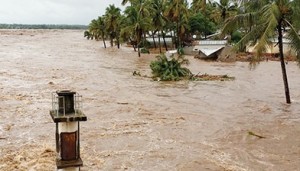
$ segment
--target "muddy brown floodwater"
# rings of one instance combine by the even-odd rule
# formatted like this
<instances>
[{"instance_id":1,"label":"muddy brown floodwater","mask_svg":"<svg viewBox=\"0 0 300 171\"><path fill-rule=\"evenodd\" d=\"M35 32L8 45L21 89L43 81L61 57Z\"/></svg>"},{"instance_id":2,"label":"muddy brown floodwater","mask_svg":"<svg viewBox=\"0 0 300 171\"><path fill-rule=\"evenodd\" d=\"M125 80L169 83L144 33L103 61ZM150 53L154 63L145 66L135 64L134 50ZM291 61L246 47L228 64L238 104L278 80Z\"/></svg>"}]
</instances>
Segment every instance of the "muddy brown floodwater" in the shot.
<instances>
[{"instance_id":1,"label":"muddy brown floodwater","mask_svg":"<svg viewBox=\"0 0 300 171\"><path fill-rule=\"evenodd\" d=\"M82 171L101 170L144 170L148 171L159 170L177 170L181 171L200 170L242 170L300 170L300 70L296 63L288 62L287 69L292 100L292 105L286 105L279 62L263 62L253 71L249 70L248 64L239 62L233 63L204 62L187 56L191 63L188 67L195 73L226 74L237 78L233 81L190 82L186 81L174 82L155 82L148 78L132 76L132 72L136 70L144 74L150 75L149 62L154 59L154 55L143 55L139 59L131 48L123 47L119 50L115 48L104 49L101 42L89 41L83 38L83 31L61 30L0 30L0 171L55 170L55 126L49 114L51 106L51 93L57 90L70 89L82 94L84 98L83 112L88 116L88 121L81 123L81 148L84 165ZM266 138L259 138L253 135L259 135Z\"/></svg>"}]
</instances>

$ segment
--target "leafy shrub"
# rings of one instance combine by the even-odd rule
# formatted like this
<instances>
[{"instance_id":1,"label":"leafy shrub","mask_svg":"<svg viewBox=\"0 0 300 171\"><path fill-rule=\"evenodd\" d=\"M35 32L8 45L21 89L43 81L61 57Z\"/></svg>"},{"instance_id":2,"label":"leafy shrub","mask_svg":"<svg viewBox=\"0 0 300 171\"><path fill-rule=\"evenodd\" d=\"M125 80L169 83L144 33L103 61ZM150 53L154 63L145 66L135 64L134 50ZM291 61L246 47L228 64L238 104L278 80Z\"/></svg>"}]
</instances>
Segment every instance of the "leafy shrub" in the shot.
<instances>
[{"instance_id":1,"label":"leafy shrub","mask_svg":"<svg viewBox=\"0 0 300 171\"><path fill-rule=\"evenodd\" d=\"M242 33L238 31L234 31L231 36L231 41L232 43L236 43L240 41L242 37Z\"/></svg>"},{"instance_id":2,"label":"leafy shrub","mask_svg":"<svg viewBox=\"0 0 300 171\"><path fill-rule=\"evenodd\" d=\"M141 51L141 53L145 53L143 54L148 53L149 55L150 51L146 48L142 48Z\"/></svg>"},{"instance_id":3,"label":"leafy shrub","mask_svg":"<svg viewBox=\"0 0 300 171\"><path fill-rule=\"evenodd\" d=\"M84 38L85 36L88 40L93 38L93 35L88 31L84 31Z\"/></svg>"},{"instance_id":4,"label":"leafy shrub","mask_svg":"<svg viewBox=\"0 0 300 171\"><path fill-rule=\"evenodd\" d=\"M184 59L184 57L180 55L176 57L172 56L169 60L164 54L162 54L156 57L157 58L156 60L151 62L150 67L152 70L153 77L154 79L158 79L162 81L177 81L182 79L183 78L189 78L192 74L190 70L187 68L181 66L184 64L188 64L188 60L186 59Z\"/></svg>"},{"instance_id":5,"label":"leafy shrub","mask_svg":"<svg viewBox=\"0 0 300 171\"><path fill-rule=\"evenodd\" d=\"M151 44L150 42L146 40L142 40L139 44L138 46L141 48L148 48L152 45Z\"/></svg>"},{"instance_id":6,"label":"leafy shrub","mask_svg":"<svg viewBox=\"0 0 300 171\"><path fill-rule=\"evenodd\" d=\"M184 55L184 51L182 47L181 47L177 49L177 53L180 55Z\"/></svg>"}]
</instances>

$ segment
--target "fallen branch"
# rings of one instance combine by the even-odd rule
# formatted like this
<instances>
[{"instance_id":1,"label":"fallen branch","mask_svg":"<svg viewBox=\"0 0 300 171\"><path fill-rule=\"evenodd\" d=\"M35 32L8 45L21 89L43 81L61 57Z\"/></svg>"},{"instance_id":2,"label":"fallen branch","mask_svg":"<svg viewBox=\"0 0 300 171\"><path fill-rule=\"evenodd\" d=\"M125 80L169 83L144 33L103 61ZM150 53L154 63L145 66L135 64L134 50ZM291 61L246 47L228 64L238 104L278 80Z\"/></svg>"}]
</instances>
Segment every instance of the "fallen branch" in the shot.
<instances>
[{"instance_id":1,"label":"fallen branch","mask_svg":"<svg viewBox=\"0 0 300 171\"><path fill-rule=\"evenodd\" d=\"M124 102L117 102L117 104L124 105L128 105L130 103Z\"/></svg>"},{"instance_id":2,"label":"fallen branch","mask_svg":"<svg viewBox=\"0 0 300 171\"><path fill-rule=\"evenodd\" d=\"M263 136L262 136L252 132L253 131L248 131L248 133L249 135L257 137L261 139L262 138L267 138Z\"/></svg>"},{"instance_id":3,"label":"fallen branch","mask_svg":"<svg viewBox=\"0 0 300 171\"><path fill-rule=\"evenodd\" d=\"M231 77L227 75L213 75L205 74L199 75L199 73L196 75L192 75L191 80L196 81L228 81L236 79L233 77Z\"/></svg>"}]
</instances>

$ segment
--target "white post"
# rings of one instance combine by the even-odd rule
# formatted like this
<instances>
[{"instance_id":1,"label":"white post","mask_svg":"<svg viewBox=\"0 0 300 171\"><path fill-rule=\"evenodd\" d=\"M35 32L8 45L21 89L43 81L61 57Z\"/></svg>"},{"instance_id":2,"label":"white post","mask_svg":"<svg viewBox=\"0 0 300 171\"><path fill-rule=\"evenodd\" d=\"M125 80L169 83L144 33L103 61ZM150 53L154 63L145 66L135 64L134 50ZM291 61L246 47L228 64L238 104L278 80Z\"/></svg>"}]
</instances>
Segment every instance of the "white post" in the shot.
<instances>
[{"instance_id":1,"label":"white post","mask_svg":"<svg viewBox=\"0 0 300 171\"><path fill-rule=\"evenodd\" d=\"M58 169L58 171L80 171L79 168L80 167L68 167L70 168Z\"/></svg>"},{"instance_id":2,"label":"white post","mask_svg":"<svg viewBox=\"0 0 300 171\"><path fill-rule=\"evenodd\" d=\"M59 134L61 134L63 132L73 132L78 131L78 121L76 122L59 122L58 124Z\"/></svg>"}]
</instances>

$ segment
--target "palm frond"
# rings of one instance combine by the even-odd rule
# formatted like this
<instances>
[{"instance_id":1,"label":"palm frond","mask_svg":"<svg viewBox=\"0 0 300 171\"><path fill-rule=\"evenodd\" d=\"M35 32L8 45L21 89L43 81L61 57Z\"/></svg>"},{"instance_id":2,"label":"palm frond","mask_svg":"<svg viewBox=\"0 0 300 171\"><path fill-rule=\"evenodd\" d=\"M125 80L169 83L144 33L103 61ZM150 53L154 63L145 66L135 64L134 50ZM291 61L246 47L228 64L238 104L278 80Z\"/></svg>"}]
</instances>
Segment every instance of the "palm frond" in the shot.
<instances>
[{"instance_id":1,"label":"palm frond","mask_svg":"<svg viewBox=\"0 0 300 171\"><path fill-rule=\"evenodd\" d=\"M293 14L292 12L292 17L293 25L296 30L299 30L300 28L300 19L299 21L300 15L300 0L295 0L291 2L292 8Z\"/></svg>"},{"instance_id":2,"label":"palm frond","mask_svg":"<svg viewBox=\"0 0 300 171\"><path fill-rule=\"evenodd\" d=\"M261 25L257 25L244 35L242 38L234 47L236 50L241 49L249 44L254 45L256 45L260 35L262 34L263 30L263 26Z\"/></svg>"},{"instance_id":3,"label":"palm frond","mask_svg":"<svg viewBox=\"0 0 300 171\"><path fill-rule=\"evenodd\" d=\"M255 21L257 14L257 12L249 12L251 13L240 14L232 17L226 20L225 24L221 32L223 36L224 34L230 33L234 31L238 28L246 28L255 24L254 23L253 21Z\"/></svg>"},{"instance_id":4,"label":"palm frond","mask_svg":"<svg viewBox=\"0 0 300 171\"><path fill-rule=\"evenodd\" d=\"M291 42L291 46L295 51L297 55L297 58L300 65L300 37L298 32L299 31L295 29L291 23L286 20L284 21L287 23L290 28L289 32L288 33L288 37Z\"/></svg>"},{"instance_id":5,"label":"palm frond","mask_svg":"<svg viewBox=\"0 0 300 171\"><path fill-rule=\"evenodd\" d=\"M275 33L276 28L278 25L278 20L280 13L280 12L277 5L274 3L272 3L272 4L264 6L263 10L262 8L263 14L262 19L265 20L265 26L266 26L263 33L260 37L255 48L259 56L264 52L265 52L268 45L269 47L271 43L270 39L272 39Z\"/></svg>"},{"instance_id":6,"label":"palm frond","mask_svg":"<svg viewBox=\"0 0 300 171\"><path fill-rule=\"evenodd\" d=\"M183 64L187 64L189 62L182 56L177 56L177 58L173 56L169 60L164 54L160 54L162 55L156 56L156 60L151 62L150 66L152 71L153 77L153 78L157 79L158 78L163 81L176 81L180 80L184 78L190 77L192 75L191 71L187 68L186 67L182 67Z\"/></svg>"}]
</instances>

